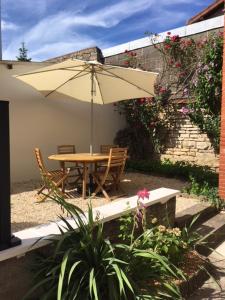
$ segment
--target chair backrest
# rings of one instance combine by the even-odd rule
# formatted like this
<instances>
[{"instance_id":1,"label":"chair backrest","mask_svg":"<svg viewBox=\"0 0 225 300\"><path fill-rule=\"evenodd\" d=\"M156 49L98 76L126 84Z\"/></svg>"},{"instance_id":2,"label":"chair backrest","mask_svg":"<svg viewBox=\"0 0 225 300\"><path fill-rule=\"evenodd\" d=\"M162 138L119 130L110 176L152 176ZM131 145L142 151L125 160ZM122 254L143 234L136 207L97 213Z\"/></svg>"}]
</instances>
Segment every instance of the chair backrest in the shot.
<instances>
[{"instance_id":1,"label":"chair backrest","mask_svg":"<svg viewBox=\"0 0 225 300\"><path fill-rule=\"evenodd\" d=\"M75 145L61 145L57 146L58 155L59 154L67 154L76 153Z\"/></svg>"},{"instance_id":2,"label":"chair backrest","mask_svg":"<svg viewBox=\"0 0 225 300\"><path fill-rule=\"evenodd\" d=\"M127 157L127 148L122 148L116 147L118 148L111 148L109 153L108 168L110 168L119 167L124 168Z\"/></svg>"},{"instance_id":3,"label":"chair backrest","mask_svg":"<svg viewBox=\"0 0 225 300\"><path fill-rule=\"evenodd\" d=\"M34 149L36 158L38 165L39 168L41 173L43 174L47 172L47 171L44 164L41 152L39 148L36 148Z\"/></svg>"},{"instance_id":4,"label":"chair backrest","mask_svg":"<svg viewBox=\"0 0 225 300\"><path fill-rule=\"evenodd\" d=\"M110 149L113 148L117 148L120 146L116 145L111 144L113 145L107 144L105 145L100 145L100 152L104 154L109 154L110 153Z\"/></svg>"}]
</instances>

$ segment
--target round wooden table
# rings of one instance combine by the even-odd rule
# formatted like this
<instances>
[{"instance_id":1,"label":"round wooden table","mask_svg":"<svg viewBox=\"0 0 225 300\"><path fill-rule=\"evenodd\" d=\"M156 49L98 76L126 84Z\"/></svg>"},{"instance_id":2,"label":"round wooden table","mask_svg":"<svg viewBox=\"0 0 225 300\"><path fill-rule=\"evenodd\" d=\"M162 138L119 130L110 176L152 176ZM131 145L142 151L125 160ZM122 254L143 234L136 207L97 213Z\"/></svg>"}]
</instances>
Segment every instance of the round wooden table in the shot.
<instances>
[{"instance_id":1,"label":"round wooden table","mask_svg":"<svg viewBox=\"0 0 225 300\"><path fill-rule=\"evenodd\" d=\"M74 162L83 164L83 173L82 192L82 196L85 200L86 196L86 188L88 177L88 164L96 164L99 162L107 161L109 159L109 155L98 153L93 153L92 155L89 153L77 153L73 154L55 154L48 157L51 160L55 160L60 162L62 168L65 172L65 163L68 162Z\"/></svg>"}]
</instances>

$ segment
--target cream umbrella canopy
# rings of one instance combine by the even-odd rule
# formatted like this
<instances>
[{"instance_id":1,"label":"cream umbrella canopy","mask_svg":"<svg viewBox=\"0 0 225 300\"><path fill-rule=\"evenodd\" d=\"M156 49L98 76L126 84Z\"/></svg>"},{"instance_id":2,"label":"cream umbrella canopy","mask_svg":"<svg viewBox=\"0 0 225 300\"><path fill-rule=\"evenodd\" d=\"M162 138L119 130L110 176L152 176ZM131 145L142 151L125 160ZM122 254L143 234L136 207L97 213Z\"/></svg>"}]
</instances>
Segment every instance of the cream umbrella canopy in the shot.
<instances>
[{"instance_id":1,"label":"cream umbrella canopy","mask_svg":"<svg viewBox=\"0 0 225 300\"><path fill-rule=\"evenodd\" d=\"M15 77L32 86L47 98L54 99L66 96L75 99L91 103L91 128L90 151L91 155L93 152L93 104L106 104L135 98L150 97L154 96L154 84L158 74L156 73L143 71L138 69L125 68L116 66L102 64L94 61L85 61L74 59L70 59L59 63L55 64L26 73L15 76Z\"/></svg>"}]
</instances>

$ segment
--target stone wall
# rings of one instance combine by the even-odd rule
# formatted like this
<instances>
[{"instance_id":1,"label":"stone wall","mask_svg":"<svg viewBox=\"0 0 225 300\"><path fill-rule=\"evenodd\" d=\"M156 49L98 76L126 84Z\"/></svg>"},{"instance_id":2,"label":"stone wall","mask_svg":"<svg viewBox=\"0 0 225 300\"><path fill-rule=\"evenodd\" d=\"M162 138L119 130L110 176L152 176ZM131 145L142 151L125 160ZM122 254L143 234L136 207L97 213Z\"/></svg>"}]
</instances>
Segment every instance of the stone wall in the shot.
<instances>
[{"instance_id":1,"label":"stone wall","mask_svg":"<svg viewBox=\"0 0 225 300\"><path fill-rule=\"evenodd\" d=\"M60 56L49 59L44 62L49 62L58 63L64 61L64 60L73 58L83 60L89 61L93 61L95 60L101 62L103 62L103 58L101 50L97 47L90 47L92 48L88 48L77 51Z\"/></svg>"},{"instance_id":2,"label":"stone wall","mask_svg":"<svg viewBox=\"0 0 225 300\"><path fill-rule=\"evenodd\" d=\"M161 155L161 159L169 159L173 161L185 161L199 165L207 165L216 170L218 170L219 162L219 156L213 152L214 150L206 134L202 133L196 125L192 124L188 116L183 116L179 113L174 116L174 121L172 125L171 129L169 129L165 151Z\"/></svg>"},{"instance_id":3,"label":"stone wall","mask_svg":"<svg viewBox=\"0 0 225 300\"><path fill-rule=\"evenodd\" d=\"M174 116L174 123L172 128L170 129L166 145L165 146L165 151L160 155L162 159L166 158L175 161L186 161L200 165L206 165L218 171L218 162L219 156L215 154L211 144L206 134L201 133L198 127L191 123L189 119L181 117L181 113ZM134 50L136 54L137 59L137 63L144 69L149 71L160 72L162 71L162 61L159 53L152 45ZM125 54L121 53L116 55L107 57L105 59L105 63L115 65L124 66L124 62ZM220 31L222 30L221 28L207 32L202 33L191 36L196 39L203 38L209 35L209 33Z\"/></svg>"}]
</instances>

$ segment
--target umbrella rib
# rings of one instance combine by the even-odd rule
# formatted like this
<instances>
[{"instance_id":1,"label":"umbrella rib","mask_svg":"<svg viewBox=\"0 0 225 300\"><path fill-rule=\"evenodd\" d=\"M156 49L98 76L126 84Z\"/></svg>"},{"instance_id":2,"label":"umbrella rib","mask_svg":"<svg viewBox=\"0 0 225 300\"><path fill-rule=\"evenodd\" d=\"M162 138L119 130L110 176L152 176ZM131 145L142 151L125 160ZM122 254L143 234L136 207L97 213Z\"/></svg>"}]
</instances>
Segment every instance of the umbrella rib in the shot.
<instances>
[{"instance_id":1,"label":"umbrella rib","mask_svg":"<svg viewBox=\"0 0 225 300\"><path fill-rule=\"evenodd\" d=\"M96 75L97 73L98 72L94 72L94 75L99 87L100 94L102 99L103 105L104 103L103 94L102 93L100 84L98 79Z\"/></svg>"},{"instance_id":2,"label":"umbrella rib","mask_svg":"<svg viewBox=\"0 0 225 300\"><path fill-rule=\"evenodd\" d=\"M50 95L55 92L60 88L70 81L75 79L78 78L79 78L88 74L89 73L84 74L80 76L79 76L81 73L86 71L86 68L87 70L89 66L88 66L83 70L79 72L79 73L74 76L73 76L66 81L62 84L60 85L55 89L50 92L46 95L45 96L46 98Z\"/></svg>"},{"instance_id":3,"label":"umbrella rib","mask_svg":"<svg viewBox=\"0 0 225 300\"><path fill-rule=\"evenodd\" d=\"M108 73L112 76L128 83L145 92L152 96L155 96L144 89L135 84L131 82L126 79L125 79L122 77L112 73L112 72L109 71L105 69L100 67L102 70L103 71L107 72ZM105 74L101 74L102 76L106 76Z\"/></svg>"},{"instance_id":4,"label":"umbrella rib","mask_svg":"<svg viewBox=\"0 0 225 300\"><path fill-rule=\"evenodd\" d=\"M75 71L79 71L77 70L68 70L71 68L80 67L83 65L79 65L77 66L73 66L65 68L59 68L47 70L38 71L26 73L20 74L14 77L17 77L29 75L32 75L42 73L54 71L61 70Z\"/></svg>"}]
</instances>

